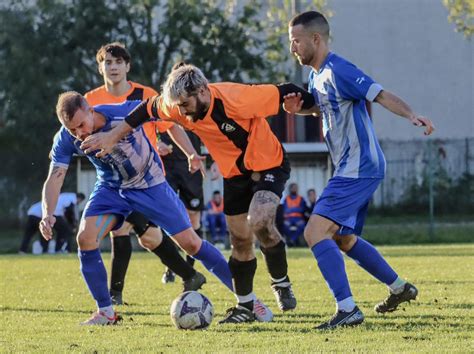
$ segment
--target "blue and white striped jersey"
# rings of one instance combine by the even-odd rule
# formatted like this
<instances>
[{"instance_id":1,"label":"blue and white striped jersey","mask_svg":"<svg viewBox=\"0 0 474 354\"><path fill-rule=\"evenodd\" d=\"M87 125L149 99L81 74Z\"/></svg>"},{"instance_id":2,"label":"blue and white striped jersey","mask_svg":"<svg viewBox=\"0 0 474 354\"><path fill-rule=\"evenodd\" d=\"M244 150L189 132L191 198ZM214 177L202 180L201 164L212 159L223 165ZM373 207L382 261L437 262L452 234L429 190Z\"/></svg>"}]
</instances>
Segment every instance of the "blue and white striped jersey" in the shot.
<instances>
[{"instance_id":1,"label":"blue and white striped jersey","mask_svg":"<svg viewBox=\"0 0 474 354\"><path fill-rule=\"evenodd\" d=\"M89 153L87 157L95 167L97 172L97 183L107 185L114 188L127 189L143 189L157 185L165 181L162 163L156 151L151 145L142 128L138 127L129 134L116 145L111 153L102 158L95 157L95 152ZM85 155L80 148L81 142L71 135L65 127L61 127L55 136L50 156L53 165L67 168L74 153ZM124 120L128 113L132 111L141 101L125 101L124 103L111 105L100 105L94 107L95 111L103 115L106 120L105 125L96 132L107 132Z\"/></svg>"},{"instance_id":2,"label":"blue and white striped jersey","mask_svg":"<svg viewBox=\"0 0 474 354\"><path fill-rule=\"evenodd\" d=\"M313 94L322 114L323 128L326 143L335 168L334 176L354 178L383 178L385 173L385 158L376 137L372 123L366 108L366 100L373 101L383 88L354 65L336 54L330 52L318 71L312 70L309 76L308 90Z\"/></svg>"}]
</instances>

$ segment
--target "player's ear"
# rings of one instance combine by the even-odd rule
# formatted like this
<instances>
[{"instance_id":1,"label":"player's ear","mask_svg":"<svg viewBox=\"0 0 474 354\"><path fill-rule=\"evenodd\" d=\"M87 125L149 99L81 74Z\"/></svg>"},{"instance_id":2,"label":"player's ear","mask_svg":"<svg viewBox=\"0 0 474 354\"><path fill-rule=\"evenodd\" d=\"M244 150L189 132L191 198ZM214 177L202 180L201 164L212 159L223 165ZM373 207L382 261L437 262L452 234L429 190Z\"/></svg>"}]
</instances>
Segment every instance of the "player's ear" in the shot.
<instances>
[{"instance_id":1,"label":"player's ear","mask_svg":"<svg viewBox=\"0 0 474 354\"><path fill-rule=\"evenodd\" d=\"M100 75L103 75L102 64L104 62L102 62L98 64L98 71Z\"/></svg>"},{"instance_id":2,"label":"player's ear","mask_svg":"<svg viewBox=\"0 0 474 354\"><path fill-rule=\"evenodd\" d=\"M130 70L130 62L126 63L126 72L127 74Z\"/></svg>"}]
</instances>

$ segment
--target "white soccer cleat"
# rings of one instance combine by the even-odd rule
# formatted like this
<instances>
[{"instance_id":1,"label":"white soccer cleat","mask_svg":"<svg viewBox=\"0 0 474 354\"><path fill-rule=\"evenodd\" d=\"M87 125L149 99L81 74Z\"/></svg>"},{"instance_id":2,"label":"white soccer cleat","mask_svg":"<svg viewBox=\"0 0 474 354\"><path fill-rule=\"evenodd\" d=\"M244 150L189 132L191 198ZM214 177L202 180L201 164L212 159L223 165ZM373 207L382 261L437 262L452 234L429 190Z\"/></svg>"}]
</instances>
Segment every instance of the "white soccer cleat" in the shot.
<instances>
[{"instance_id":1,"label":"white soccer cleat","mask_svg":"<svg viewBox=\"0 0 474 354\"><path fill-rule=\"evenodd\" d=\"M273 314L271 310L262 302L258 299L256 299L255 301L254 299L254 304L253 313L254 313L257 320L257 321L262 322L271 322L273 319Z\"/></svg>"},{"instance_id":2,"label":"white soccer cleat","mask_svg":"<svg viewBox=\"0 0 474 354\"><path fill-rule=\"evenodd\" d=\"M89 325L114 325L121 321L122 321L122 317L115 313L114 316L110 317L106 316L102 311L96 311L89 320L79 323L82 325L88 326Z\"/></svg>"}]
</instances>

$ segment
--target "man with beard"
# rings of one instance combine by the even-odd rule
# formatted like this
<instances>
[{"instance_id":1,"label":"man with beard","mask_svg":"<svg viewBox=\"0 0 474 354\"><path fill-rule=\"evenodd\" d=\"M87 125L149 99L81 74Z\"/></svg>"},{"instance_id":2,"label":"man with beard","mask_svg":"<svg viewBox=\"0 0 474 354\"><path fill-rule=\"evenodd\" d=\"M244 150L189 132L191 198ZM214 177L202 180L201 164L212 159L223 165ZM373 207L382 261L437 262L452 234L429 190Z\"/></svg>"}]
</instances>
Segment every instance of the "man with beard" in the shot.
<instances>
[{"instance_id":1,"label":"man with beard","mask_svg":"<svg viewBox=\"0 0 474 354\"><path fill-rule=\"evenodd\" d=\"M271 130L266 118L277 114L284 96L291 92L299 92L305 99L305 107L310 108L315 104L312 95L292 84L274 85L247 85L232 83L209 83L200 69L191 65L183 65L170 73L163 88L163 96L150 99L140 105L126 120L110 133L91 136L82 144L86 151L101 149L99 156L112 150L117 141L135 127L152 117L175 121L199 136L217 165L224 178L224 208L232 246L232 253L229 263L239 304L229 310L222 323L252 322L256 319L252 311L255 298L253 291L253 280L257 266L253 244L253 233L258 238L271 278L271 285L281 311L293 310L296 306L296 299L293 293L288 273L285 244L275 226L275 215L286 182L290 174L289 162L281 144Z\"/></svg>"}]
</instances>

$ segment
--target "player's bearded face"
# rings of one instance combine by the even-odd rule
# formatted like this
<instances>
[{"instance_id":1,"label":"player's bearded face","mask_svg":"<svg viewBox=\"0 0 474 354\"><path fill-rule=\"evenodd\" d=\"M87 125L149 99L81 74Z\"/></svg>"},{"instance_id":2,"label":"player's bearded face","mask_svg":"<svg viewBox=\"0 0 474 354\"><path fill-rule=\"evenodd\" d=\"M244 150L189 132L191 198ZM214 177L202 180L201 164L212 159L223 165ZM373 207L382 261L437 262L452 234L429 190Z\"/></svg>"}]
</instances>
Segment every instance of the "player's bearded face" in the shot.
<instances>
[{"instance_id":1,"label":"player's bearded face","mask_svg":"<svg viewBox=\"0 0 474 354\"><path fill-rule=\"evenodd\" d=\"M180 108L181 112L185 115L187 119L194 122L198 120L203 119L206 115L209 108L209 103L205 102L204 100L200 99L199 94L198 95L192 96L187 97L180 100Z\"/></svg>"},{"instance_id":2,"label":"player's bearded face","mask_svg":"<svg viewBox=\"0 0 474 354\"><path fill-rule=\"evenodd\" d=\"M303 26L299 25L289 27L290 52L296 57L301 65L310 65L313 59L316 54L316 48L314 48L312 41L312 37L308 32L304 30Z\"/></svg>"}]
</instances>

